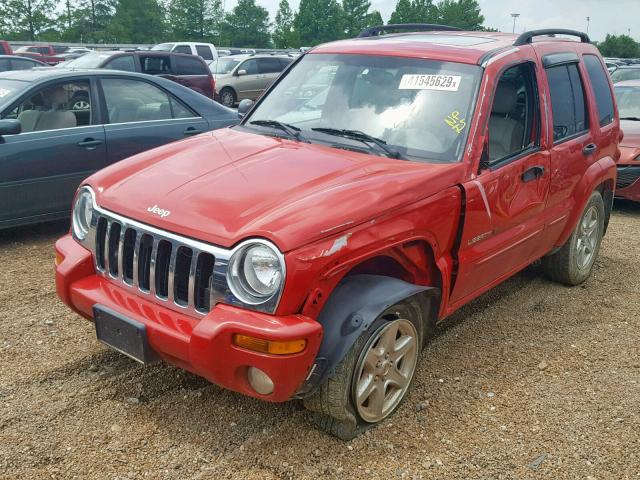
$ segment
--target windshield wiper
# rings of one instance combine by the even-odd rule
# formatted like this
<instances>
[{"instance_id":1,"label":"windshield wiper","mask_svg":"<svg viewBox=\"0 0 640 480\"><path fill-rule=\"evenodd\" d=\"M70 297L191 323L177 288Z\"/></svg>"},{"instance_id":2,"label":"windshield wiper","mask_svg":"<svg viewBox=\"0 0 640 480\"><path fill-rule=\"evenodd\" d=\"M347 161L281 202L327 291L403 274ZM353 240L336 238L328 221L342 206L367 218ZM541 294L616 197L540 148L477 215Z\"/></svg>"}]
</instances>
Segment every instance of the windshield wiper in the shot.
<instances>
[{"instance_id":1,"label":"windshield wiper","mask_svg":"<svg viewBox=\"0 0 640 480\"><path fill-rule=\"evenodd\" d=\"M259 126L263 126L275 128L283 131L292 137L298 140L303 141L307 141L301 135L301 129L293 125L285 123L275 120L255 120L248 123Z\"/></svg>"},{"instance_id":2,"label":"windshield wiper","mask_svg":"<svg viewBox=\"0 0 640 480\"><path fill-rule=\"evenodd\" d=\"M357 130L317 127L310 130L316 131L330 135L339 136L360 141L366 144L371 143L375 145L389 157L397 159L404 159L399 152L387 146L386 141L372 136L364 132Z\"/></svg>"},{"instance_id":3,"label":"windshield wiper","mask_svg":"<svg viewBox=\"0 0 640 480\"><path fill-rule=\"evenodd\" d=\"M636 121L640 121L640 117L637 117L634 116L630 117L621 117L620 120L627 120Z\"/></svg>"}]
</instances>

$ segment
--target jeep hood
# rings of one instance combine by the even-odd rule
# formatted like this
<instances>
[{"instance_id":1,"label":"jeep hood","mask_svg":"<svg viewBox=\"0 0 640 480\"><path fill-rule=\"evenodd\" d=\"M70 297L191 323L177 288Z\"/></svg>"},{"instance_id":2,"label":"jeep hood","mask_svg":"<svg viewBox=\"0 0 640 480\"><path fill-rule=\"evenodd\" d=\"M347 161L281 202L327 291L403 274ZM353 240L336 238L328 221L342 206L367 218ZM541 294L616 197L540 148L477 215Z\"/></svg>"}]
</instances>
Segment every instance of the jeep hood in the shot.
<instances>
[{"instance_id":1,"label":"jeep hood","mask_svg":"<svg viewBox=\"0 0 640 480\"><path fill-rule=\"evenodd\" d=\"M234 129L222 129L148 151L108 167L89 178L87 182L94 188L100 207L163 229L224 247L230 247L248 237L263 237L273 241L285 252L321 238L329 236L440 191L461 181L463 164L429 164L391 159L319 145L259 135Z\"/></svg>"}]
</instances>

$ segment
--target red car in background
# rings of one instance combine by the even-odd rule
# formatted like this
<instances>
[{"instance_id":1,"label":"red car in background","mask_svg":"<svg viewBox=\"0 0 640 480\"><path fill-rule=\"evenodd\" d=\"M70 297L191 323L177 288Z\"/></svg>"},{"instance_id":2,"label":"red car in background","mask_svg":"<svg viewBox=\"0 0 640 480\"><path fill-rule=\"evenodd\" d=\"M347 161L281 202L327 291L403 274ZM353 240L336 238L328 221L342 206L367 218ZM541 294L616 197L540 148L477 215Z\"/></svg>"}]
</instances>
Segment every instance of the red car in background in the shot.
<instances>
[{"instance_id":1,"label":"red car in background","mask_svg":"<svg viewBox=\"0 0 640 480\"><path fill-rule=\"evenodd\" d=\"M3 40L0 40L0 55L13 55L13 51L10 45L7 41Z\"/></svg>"},{"instance_id":2,"label":"red car in background","mask_svg":"<svg viewBox=\"0 0 640 480\"><path fill-rule=\"evenodd\" d=\"M620 144L621 155L617 167L616 197L640 202L640 80L627 80L615 84L615 92L620 114L621 126L624 133L624 137Z\"/></svg>"},{"instance_id":3,"label":"red car in background","mask_svg":"<svg viewBox=\"0 0 640 480\"><path fill-rule=\"evenodd\" d=\"M58 64L66 59L59 57L59 53L63 53L66 49L66 47L55 47L51 45L37 45L35 46L24 46L17 49L14 53L17 55L32 58L51 65Z\"/></svg>"}]
</instances>

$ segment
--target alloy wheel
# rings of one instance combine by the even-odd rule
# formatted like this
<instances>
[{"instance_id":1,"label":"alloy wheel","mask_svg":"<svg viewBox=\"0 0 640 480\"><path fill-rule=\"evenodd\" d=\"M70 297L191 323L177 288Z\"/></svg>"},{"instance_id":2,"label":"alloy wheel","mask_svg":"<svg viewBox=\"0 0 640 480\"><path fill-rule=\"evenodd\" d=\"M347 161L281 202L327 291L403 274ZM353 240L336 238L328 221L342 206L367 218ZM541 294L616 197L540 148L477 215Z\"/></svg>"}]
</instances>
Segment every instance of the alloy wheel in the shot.
<instances>
[{"instance_id":1,"label":"alloy wheel","mask_svg":"<svg viewBox=\"0 0 640 480\"><path fill-rule=\"evenodd\" d=\"M354 389L354 402L359 415L365 422L374 423L380 421L393 412L401 401L409 386L415 371L419 352L418 343L418 333L412 322L406 319L397 319L387 323L374 334L363 350L357 365Z\"/></svg>"},{"instance_id":2,"label":"alloy wheel","mask_svg":"<svg viewBox=\"0 0 640 480\"><path fill-rule=\"evenodd\" d=\"M581 269L587 268L593 260L598 244L599 227L599 213L596 206L591 206L584 214L581 220L576 246L578 267Z\"/></svg>"}]
</instances>

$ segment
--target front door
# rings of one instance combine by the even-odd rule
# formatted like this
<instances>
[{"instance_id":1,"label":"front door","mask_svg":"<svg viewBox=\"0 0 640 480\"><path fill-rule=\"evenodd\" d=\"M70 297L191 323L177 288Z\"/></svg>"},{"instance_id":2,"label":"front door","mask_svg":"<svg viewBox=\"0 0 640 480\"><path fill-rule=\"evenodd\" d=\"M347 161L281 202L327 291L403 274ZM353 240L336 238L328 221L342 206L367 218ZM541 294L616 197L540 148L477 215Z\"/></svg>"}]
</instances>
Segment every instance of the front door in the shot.
<instances>
[{"instance_id":1,"label":"front door","mask_svg":"<svg viewBox=\"0 0 640 480\"><path fill-rule=\"evenodd\" d=\"M236 70L236 74L238 74L236 82L238 95L238 100L247 99L245 98L253 99L257 98L261 92L261 86L263 82L259 73L257 59L248 59L241 63ZM241 75L237 73L242 71L246 72Z\"/></svg>"},{"instance_id":2,"label":"front door","mask_svg":"<svg viewBox=\"0 0 640 480\"><path fill-rule=\"evenodd\" d=\"M541 135L546 123L541 115L537 73L533 62L525 61L495 74L500 80L495 87L484 157L479 174L464 184L466 203L464 223L458 255L459 268L451 298L451 304L462 304L516 272L543 254L541 240L545 226L545 207L550 185L550 154Z\"/></svg>"},{"instance_id":3,"label":"front door","mask_svg":"<svg viewBox=\"0 0 640 480\"><path fill-rule=\"evenodd\" d=\"M152 83L140 79L108 77L100 79L106 106L105 130L108 147L108 163L115 162L149 149L209 130L209 122L190 109L169 93Z\"/></svg>"},{"instance_id":4,"label":"front door","mask_svg":"<svg viewBox=\"0 0 640 480\"><path fill-rule=\"evenodd\" d=\"M71 80L52 82L32 90L1 114L2 119L19 119L22 125L22 133L3 137L0 144L0 227L66 216L70 210L75 191L83 179L105 166L106 154L104 129L102 125L96 125L93 105L97 104L90 80L85 77Z\"/></svg>"}]
</instances>

